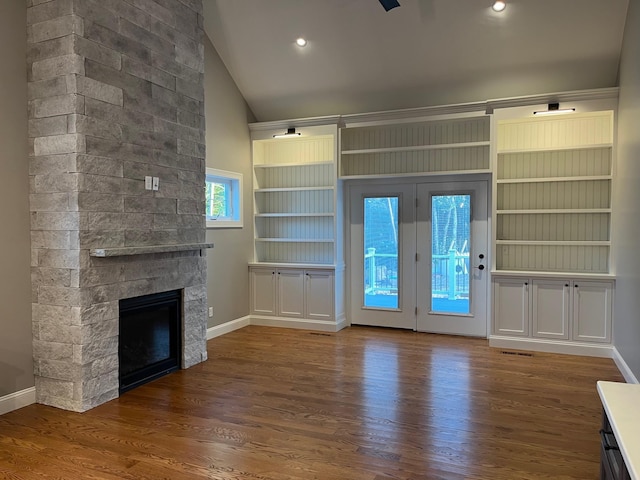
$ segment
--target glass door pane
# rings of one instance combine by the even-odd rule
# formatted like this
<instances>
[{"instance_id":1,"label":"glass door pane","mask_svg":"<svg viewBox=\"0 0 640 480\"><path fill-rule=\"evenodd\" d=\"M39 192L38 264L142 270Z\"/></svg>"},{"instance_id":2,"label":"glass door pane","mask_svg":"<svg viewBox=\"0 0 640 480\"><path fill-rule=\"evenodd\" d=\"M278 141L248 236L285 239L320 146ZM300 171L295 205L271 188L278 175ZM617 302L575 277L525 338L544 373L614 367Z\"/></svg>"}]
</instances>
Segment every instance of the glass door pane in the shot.
<instances>
[{"instance_id":1,"label":"glass door pane","mask_svg":"<svg viewBox=\"0 0 640 480\"><path fill-rule=\"evenodd\" d=\"M432 254L431 311L441 313L470 314L469 295L469 254L471 243L470 231L471 221L471 195L432 195L431 199L432 211L432 221L431 236Z\"/></svg>"},{"instance_id":2,"label":"glass door pane","mask_svg":"<svg viewBox=\"0 0 640 480\"><path fill-rule=\"evenodd\" d=\"M386 197L364 197L364 291L363 306L371 308L399 309L398 283L399 273L398 263L399 245L399 230L398 226L399 206L399 197L395 196Z\"/></svg>"}]
</instances>

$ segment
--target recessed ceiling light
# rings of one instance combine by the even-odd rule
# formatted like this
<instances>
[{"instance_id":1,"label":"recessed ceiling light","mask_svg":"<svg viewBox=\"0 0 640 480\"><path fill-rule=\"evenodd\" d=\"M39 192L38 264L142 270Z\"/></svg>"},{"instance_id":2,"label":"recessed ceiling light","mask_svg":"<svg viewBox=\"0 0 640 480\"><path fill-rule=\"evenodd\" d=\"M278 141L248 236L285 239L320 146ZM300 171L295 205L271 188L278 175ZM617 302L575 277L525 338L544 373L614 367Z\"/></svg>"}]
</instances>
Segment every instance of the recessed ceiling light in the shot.
<instances>
[{"instance_id":1,"label":"recessed ceiling light","mask_svg":"<svg viewBox=\"0 0 640 480\"><path fill-rule=\"evenodd\" d=\"M493 10L497 12L499 12L503 11L506 7L506 2L504 1L499 0L495 1L492 7Z\"/></svg>"},{"instance_id":2,"label":"recessed ceiling light","mask_svg":"<svg viewBox=\"0 0 640 480\"><path fill-rule=\"evenodd\" d=\"M305 38L301 37L300 37L296 39L295 43L300 47L304 47L307 45L307 41Z\"/></svg>"}]
</instances>

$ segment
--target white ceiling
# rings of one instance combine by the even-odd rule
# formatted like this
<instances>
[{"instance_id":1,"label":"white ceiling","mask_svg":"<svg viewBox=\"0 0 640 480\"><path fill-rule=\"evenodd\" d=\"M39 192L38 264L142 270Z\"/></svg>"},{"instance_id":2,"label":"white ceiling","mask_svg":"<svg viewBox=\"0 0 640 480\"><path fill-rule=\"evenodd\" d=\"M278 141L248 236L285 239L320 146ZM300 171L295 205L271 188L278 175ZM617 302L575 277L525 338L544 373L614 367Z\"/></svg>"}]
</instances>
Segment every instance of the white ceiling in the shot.
<instances>
[{"instance_id":1,"label":"white ceiling","mask_svg":"<svg viewBox=\"0 0 640 480\"><path fill-rule=\"evenodd\" d=\"M615 86L628 0L507 0L507 8L500 15L490 8L492 0L399 0L401 6L386 13L377 0L205 0L205 30L258 121L387 110L477 101L524 95ZM302 35L308 39L308 45L302 49L294 45L295 38Z\"/></svg>"}]
</instances>

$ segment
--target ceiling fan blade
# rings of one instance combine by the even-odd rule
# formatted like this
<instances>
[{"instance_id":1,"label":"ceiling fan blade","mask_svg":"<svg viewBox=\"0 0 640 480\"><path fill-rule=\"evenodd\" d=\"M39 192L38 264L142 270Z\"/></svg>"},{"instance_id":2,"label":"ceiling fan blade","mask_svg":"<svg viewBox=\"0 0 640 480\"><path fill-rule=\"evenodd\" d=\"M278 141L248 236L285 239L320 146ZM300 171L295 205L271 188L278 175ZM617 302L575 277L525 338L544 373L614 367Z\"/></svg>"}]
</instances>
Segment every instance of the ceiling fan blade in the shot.
<instances>
[{"instance_id":1,"label":"ceiling fan blade","mask_svg":"<svg viewBox=\"0 0 640 480\"><path fill-rule=\"evenodd\" d=\"M399 2L396 0L379 0L380 3L387 12L392 9L400 6Z\"/></svg>"}]
</instances>

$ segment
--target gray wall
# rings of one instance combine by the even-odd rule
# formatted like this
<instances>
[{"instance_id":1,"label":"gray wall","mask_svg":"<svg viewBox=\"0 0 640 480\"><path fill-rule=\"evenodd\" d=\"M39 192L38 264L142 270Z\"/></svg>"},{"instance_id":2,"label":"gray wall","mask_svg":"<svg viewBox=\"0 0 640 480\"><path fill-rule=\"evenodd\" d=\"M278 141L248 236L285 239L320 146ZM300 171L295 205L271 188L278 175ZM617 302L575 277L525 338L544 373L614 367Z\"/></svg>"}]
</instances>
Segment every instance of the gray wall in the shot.
<instances>
[{"instance_id":1,"label":"gray wall","mask_svg":"<svg viewBox=\"0 0 640 480\"><path fill-rule=\"evenodd\" d=\"M233 228L216 228L207 230L206 242L214 242L215 247L207 252L208 274L208 304L214 308L214 317L209 319L209 327L218 325L249 315L248 272L247 264L252 259L253 245L251 145L248 123L256 120L209 39L205 36L205 107L206 129L206 167L231 171L243 174L243 211L244 225L243 229Z\"/></svg>"},{"instance_id":2,"label":"gray wall","mask_svg":"<svg viewBox=\"0 0 640 480\"><path fill-rule=\"evenodd\" d=\"M27 120L26 45L26 6L24 1L0 1L0 58L2 65L0 72L0 202L0 261L1 274L0 279L0 397L33 386L30 280L30 246Z\"/></svg>"},{"instance_id":3,"label":"gray wall","mask_svg":"<svg viewBox=\"0 0 640 480\"><path fill-rule=\"evenodd\" d=\"M640 131L638 126L640 122L640 58L637 53L640 43L640 1L632 1L629 5L622 51L620 70L620 91L619 104L617 170L614 188L615 193L612 222L616 273L618 277L615 293L614 344L632 371L636 378L640 379L640 190Z\"/></svg>"}]
</instances>

